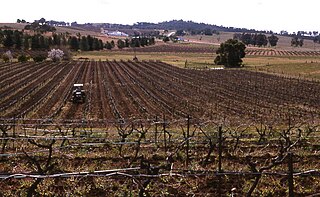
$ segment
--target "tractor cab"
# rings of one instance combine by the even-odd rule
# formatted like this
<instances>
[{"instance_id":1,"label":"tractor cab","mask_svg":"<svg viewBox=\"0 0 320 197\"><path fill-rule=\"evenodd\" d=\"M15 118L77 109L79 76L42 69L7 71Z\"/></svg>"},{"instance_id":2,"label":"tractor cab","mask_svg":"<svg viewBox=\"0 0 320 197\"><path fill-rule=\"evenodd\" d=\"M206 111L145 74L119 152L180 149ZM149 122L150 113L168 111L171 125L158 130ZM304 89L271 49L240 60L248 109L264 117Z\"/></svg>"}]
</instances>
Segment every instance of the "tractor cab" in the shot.
<instances>
[{"instance_id":1,"label":"tractor cab","mask_svg":"<svg viewBox=\"0 0 320 197\"><path fill-rule=\"evenodd\" d=\"M75 103L83 103L85 102L85 98L86 98L85 92L83 88L83 84L75 84L73 85L72 98L72 102Z\"/></svg>"}]
</instances>

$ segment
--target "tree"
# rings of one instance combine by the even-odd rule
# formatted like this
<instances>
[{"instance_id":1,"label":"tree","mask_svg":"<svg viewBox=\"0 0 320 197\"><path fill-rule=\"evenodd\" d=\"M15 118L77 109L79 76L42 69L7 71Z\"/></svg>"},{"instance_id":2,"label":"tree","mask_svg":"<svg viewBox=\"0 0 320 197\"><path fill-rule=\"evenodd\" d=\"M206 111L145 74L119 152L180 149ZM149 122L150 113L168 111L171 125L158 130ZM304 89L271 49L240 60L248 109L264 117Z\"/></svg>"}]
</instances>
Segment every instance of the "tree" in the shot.
<instances>
[{"instance_id":1,"label":"tree","mask_svg":"<svg viewBox=\"0 0 320 197\"><path fill-rule=\"evenodd\" d=\"M115 43L114 40L111 40L110 45L111 43L112 47L113 49L115 47Z\"/></svg>"},{"instance_id":2,"label":"tree","mask_svg":"<svg viewBox=\"0 0 320 197\"><path fill-rule=\"evenodd\" d=\"M69 40L70 45L70 49L74 50L78 50L79 48L79 41L77 37L73 36L70 38L69 37L70 42Z\"/></svg>"},{"instance_id":3,"label":"tree","mask_svg":"<svg viewBox=\"0 0 320 197\"><path fill-rule=\"evenodd\" d=\"M89 49L87 50L91 51L95 50L93 47L94 38L92 36L88 35L87 37L87 41L89 46Z\"/></svg>"},{"instance_id":4,"label":"tree","mask_svg":"<svg viewBox=\"0 0 320 197\"><path fill-rule=\"evenodd\" d=\"M213 34L211 29L207 28L203 30L203 34L205 35L212 36Z\"/></svg>"},{"instance_id":5,"label":"tree","mask_svg":"<svg viewBox=\"0 0 320 197\"><path fill-rule=\"evenodd\" d=\"M17 30L15 30L13 34L14 44L15 42L15 48L17 49L21 49L23 43L21 42L23 42L22 38L23 36L22 32L21 32Z\"/></svg>"},{"instance_id":6,"label":"tree","mask_svg":"<svg viewBox=\"0 0 320 197\"><path fill-rule=\"evenodd\" d=\"M114 47L113 46L111 43L107 41L106 43L106 47L109 51L110 50Z\"/></svg>"},{"instance_id":7,"label":"tree","mask_svg":"<svg viewBox=\"0 0 320 197\"><path fill-rule=\"evenodd\" d=\"M184 30L180 29L181 30L177 30L175 34L177 35L175 36L184 36L185 34Z\"/></svg>"},{"instance_id":8,"label":"tree","mask_svg":"<svg viewBox=\"0 0 320 197\"><path fill-rule=\"evenodd\" d=\"M31 38L31 49L34 50L40 49L40 38L39 40L40 35L33 35Z\"/></svg>"},{"instance_id":9,"label":"tree","mask_svg":"<svg viewBox=\"0 0 320 197\"><path fill-rule=\"evenodd\" d=\"M30 35L26 34L25 36L24 34L23 43L24 50L29 50L30 46L29 39L30 39Z\"/></svg>"},{"instance_id":10,"label":"tree","mask_svg":"<svg viewBox=\"0 0 320 197\"><path fill-rule=\"evenodd\" d=\"M13 35L13 31L11 30L5 30L4 33L3 43L4 47L11 48L14 44Z\"/></svg>"},{"instance_id":11,"label":"tree","mask_svg":"<svg viewBox=\"0 0 320 197\"><path fill-rule=\"evenodd\" d=\"M291 41L291 46L298 47L298 46L302 47L304 43L304 40L301 38L300 40L298 36L294 36Z\"/></svg>"},{"instance_id":12,"label":"tree","mask_svg":"<svg viewBox=\"0 0 320 197\"><path fill-rule=\"evenodd\" d=\"M128 38L126 38L125 41L125 47L129 47L130 46L130 42Z\"/></svg>"},{"instance_id":13,"label":"tree","mask_svg":"<svg viewBox=\"0 0 320 197\"><path fill-rule=\"evenodd\" d=\"M256 45L260 47L262 46L266 46L268 43L268 41L266 35L262 34L258 34L256 37Z\"/></svg>"},{"instance_id":14,"label":"tree","mask_svg":"<svg viewBox=\"0 0 320 197\"><path fill-rule=\"evenodd\" d=\"M136 47L140 47L141 45L139 38L133 38L131 41L130 47L131 46L132 48Z\"/></svg>"},{"instance_id":15,"label":"tree","mask_svg":"<svg viewBox=\"0 0 320 197\"><path fill-rule=\"evenodd\" d=\"M240 40L246 45L252 44L252 35L249 33L244 33L241 35L241 39Z\"/></svg>"},{"instance_id":16,"label":"tree","mask_svg":"<svg viewBox=\"0 0 320 197\"><path fill-rule=\"evenodd\" d=\"M57 34L53 34L53 45L58 46L62 45L61 44L61 36Z\"/></svg>"},{"instance_id":17,"label":"tree","mask_svg":"<svg viewBox=\"0 0 320 197\"><path fill-rule=\"evenodd\" d=\"M123 40L119 39L118 39L117 43L117 47L120 49L124 48L125 46L125 42Z\"/></svg>"},{"instance_id":18,"label":"tree","mask_svg":"<svg viewBox=\"0 0 320 197\"><path fill-rule=\"evenodd\" d=\"M89 45L87 39L87 37L86 36L82 36L80 42L80 49L83 51L88 51L89 49Z\"/></svg>"},{"instance_id":19,"label":"tree","mask_svg":"<svg viewBox=\"0 0 320 197\"><path fill-rule=\"evenodd\" d=\"M272 47L276 46L279 39L278 37L273 34L267 38L269 39L268 40L270 44L271 47L272 45Z\"/></svg>"},{"instance_id":20,"label":"tree","mask_svg":"<svg viewBox=\"0 0 320 197\"><path fill-rule=\"evenodd\" d=\"M44 25L46 22L47 21L43 18L42 18L37 22L41 25Z\"/></svg>"},{"instance_id":21,"label":"tree","mask_svg":"<svg viewBox=\"0 0 320 197\"><path fill-rule=\"evenodd\" d=\"M166 42L170 41L170 38L166 36L166 37L163 38L163 41Z\"/></svg>"},{"instance_id":22,"label":"tree","mask_svg":"<svg viewBox=\"0 0 320 197\"><path fill-rule=\"evenodd\" d=\"M246 57L245 56L245 50L246 46L241 42L235 39L230 39L225 42L220 44L220 46L216 52L217 56L214 61L216 65L223 65L226 67L240 67L242 64L242 58Z\"/></svg>"},{"instance_id":23,"label":"tree","mask_svg":"<svg viewBox=\"0 0 320 197\"><path fill-rule=\"evenodd\" d=\"M92 46L92 50L100 50L99 43L99 39L98 38L94 38L93 41Z\"/></svg>"}]
</instances>

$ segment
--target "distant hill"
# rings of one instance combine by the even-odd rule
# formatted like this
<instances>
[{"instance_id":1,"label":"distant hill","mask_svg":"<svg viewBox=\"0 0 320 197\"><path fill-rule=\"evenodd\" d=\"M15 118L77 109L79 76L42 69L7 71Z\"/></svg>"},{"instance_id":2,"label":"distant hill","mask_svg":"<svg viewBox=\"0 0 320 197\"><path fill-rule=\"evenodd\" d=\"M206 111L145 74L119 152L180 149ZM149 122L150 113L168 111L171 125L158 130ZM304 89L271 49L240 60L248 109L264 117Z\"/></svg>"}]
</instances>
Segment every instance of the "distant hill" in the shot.
<instances>
[{"instance_id":1,"label":"distant hill","mask_svg":"<svg viewBox=\"0 0 320 197\"><path fill-rule=\"evenodd\" d=\"M231 32L260 32L267 33L264 31L259 31L252 29L241 28L229 27L220 26L209 24L201 23L197 23L192 21L176 20L170 20L172 21L167 21L158 23L154 23L140 22L136 23L132 26L133 28L144 29L155 29L184 30L190 31L194 30L198 30L209 29L218 31Z\"/></svg>"},{"instance_id":2,"label":"distant hill","mask_svg":"<svg viewBox=\"0 0 320 197\"><path fill-rule=\"evenodd\" d=\"M138 22L132 25L113 24L109 23L93 23L79 24L75 23L70 25L88 29L96 31L100 28L113 29L141 29L141 30L145 29L170 30L182 30L191 32L192 31L196 32L201 31L207 29L209 29L213 31L230 32L238 32L261 33L269 33L271 32L264 31L260 31L253 29L240 28L230 27L219 26L210 24L200 23L195 22L191 21L177 20L170 20L172 21L167 21L156 23L142 22Z\"/></svg>"}]
</instances>

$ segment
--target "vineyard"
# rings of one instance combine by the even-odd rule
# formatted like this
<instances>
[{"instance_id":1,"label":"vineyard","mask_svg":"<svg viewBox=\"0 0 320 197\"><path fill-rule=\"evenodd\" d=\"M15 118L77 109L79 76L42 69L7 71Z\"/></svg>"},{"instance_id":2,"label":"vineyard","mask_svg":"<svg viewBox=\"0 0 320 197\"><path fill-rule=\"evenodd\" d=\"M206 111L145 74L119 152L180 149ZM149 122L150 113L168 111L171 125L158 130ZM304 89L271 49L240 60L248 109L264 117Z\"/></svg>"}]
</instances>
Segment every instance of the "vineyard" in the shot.
<instances>
[{"instance_id":1,"label":"vineyard","mask_svg":"<svg viewBox=\"0 0 320 197\"><path fill-rule=\"evenodd\" d=\"M246 51L246 55L249 56L281 56L306 57L318 56L320 55L320 51L302 51L284 50L264 49L258 50L260 49L247 49Z\"/></svg>"},{"instance_id":2,"label":"vineyard","mask_svg":"<svg viewBox=\"0 0 320 197\"><path fill-rule=\"evenodd\" d=\"M165 53L206 53L215 54L217 48L218 47L213 45L207 44L188 43L180 44L175 44L170 43L166 44L160 44L152 46L132 49L133 48L122 50L125 51L150 52ZM267 48L258 48L248 47L246 50L246 56L273 56L282 57L280 56L287 57L313 57L318 56L320 55L320 51L310 50L311 49L305 50L286 50Z\"/></svg>"},{"instance_id":3,"label":"vineyard","mask_svg":"<svg viewBox=\"0 0 320 197\"><path fill-rule=\"evenodd\" d=\"M214 121L200 122L188 117L173 121L157 118L153 119L128 121L124 123L110 122L102 129L90 127L95 123L88 123L81 121L62 123L58 121L45 122L41 119L35 124L26 119L2 119L0 127L2 134L0 140L1 149L0 158L0 196L7 196L185 196L319 196L320 186L319 145L320 129L319 125L311 124L292 124L280 127L273 125L260 125L230 124L226 123L222 126L220 122Z\"/></svg>"},{"instance_id":4,"label":"vineyard","mask_svg":"<svg viewBox=\"0 0 320 197\"><path fill-rule=\"evenodd\" d=\"M0 196L178 196L285 196L294 194L298 196L319 195L320 188L319 143L320 82L274 75L241 69L211 70L182 69L160 61L107 61L81 61L6 63L0 63L0 188ZM72 86L77 83L82 83L86 92L86 101L82 103L71 103Z\"/></svg>"},{"instance_id":5,"label":"vineyard","mask_svg":"<svg viewBox=\"0 0 320 197\"><path fill-rule=\"evenodd\" d=\"M76 120L103 120L120 121L128 119L148 119L156 117L165 117L172 120L192 116L194 119L251 122L278 124L290 122L313 122L319 118L320 100L320 83L294 78L282 77L244 70L203 70L181 69L159 61L143 61L139 62L127 61L71 61L56 63L51 62L35 63L1 63L0 68L1 97L0 108L0 116L4 118L14 118ZM84 104L73 104L70 100L73 83L83 83L88 98Z\"/></svg>"}]
</instances>

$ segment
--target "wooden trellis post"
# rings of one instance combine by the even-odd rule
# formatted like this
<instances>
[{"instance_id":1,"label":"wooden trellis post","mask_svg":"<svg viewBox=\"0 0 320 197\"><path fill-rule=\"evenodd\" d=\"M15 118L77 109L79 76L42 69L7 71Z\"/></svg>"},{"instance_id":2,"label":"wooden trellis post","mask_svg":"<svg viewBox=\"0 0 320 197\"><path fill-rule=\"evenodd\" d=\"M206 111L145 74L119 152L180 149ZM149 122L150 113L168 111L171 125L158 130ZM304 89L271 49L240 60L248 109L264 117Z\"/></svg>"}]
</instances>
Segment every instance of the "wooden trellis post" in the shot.
<instances>
[{"instance_id":1,"label":"wooden trellis post","mask_svg":"<svg viewBox=\"0 0 320 197\"><path fill-rule=\"evenodd\" d=\"M288 153L288 180L289 193L289 197L294 197L294 187L293 172L293 153L289 152L291 153Z\"/></svg>"}]
</instances>

